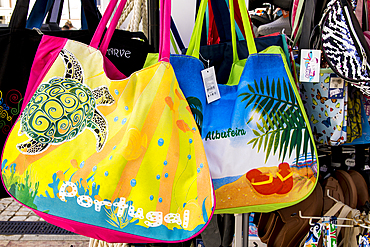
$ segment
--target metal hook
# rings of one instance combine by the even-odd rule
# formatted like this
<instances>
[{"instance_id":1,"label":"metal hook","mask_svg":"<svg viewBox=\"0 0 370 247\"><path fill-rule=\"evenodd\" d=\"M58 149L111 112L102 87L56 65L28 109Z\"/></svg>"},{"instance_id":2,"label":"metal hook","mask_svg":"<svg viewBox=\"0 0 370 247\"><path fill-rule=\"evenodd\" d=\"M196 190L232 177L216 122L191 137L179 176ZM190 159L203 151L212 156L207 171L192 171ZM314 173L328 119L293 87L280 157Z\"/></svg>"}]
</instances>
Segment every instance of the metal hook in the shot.
<instances>
[{"instance_id":1,"label":"metal hook","mask_svg":"<svg viewBox=\"0 0 370 247\"><path fill-rule=\"evenodd\" d=\"M35 27L31 30L36 30L39 35L43 35L42 31L38 28Z\"/></svg>"},{"instance_id":2,"label":"metal hook","mask_svg":"<svg viewBox=\"0 0 370 247\"><path fill-rule=\"evenodd\" d=\"M339 202L341 201L339 201L333 197L331 196L329 192L330 192L328 188L327 193L327 197L328 197L338 203Z\"/></svg>"}]
</instances>

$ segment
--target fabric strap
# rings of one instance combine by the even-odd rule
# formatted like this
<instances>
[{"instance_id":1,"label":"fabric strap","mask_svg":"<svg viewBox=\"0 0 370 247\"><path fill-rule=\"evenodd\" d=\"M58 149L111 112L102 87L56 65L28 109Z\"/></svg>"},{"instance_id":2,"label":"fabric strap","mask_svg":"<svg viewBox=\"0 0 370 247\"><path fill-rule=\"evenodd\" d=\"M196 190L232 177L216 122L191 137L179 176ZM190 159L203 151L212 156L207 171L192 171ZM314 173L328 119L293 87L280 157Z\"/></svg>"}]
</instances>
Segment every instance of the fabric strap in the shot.
<instances>
[{"instance_id":1,"label":"fabric strap","mask_svg":"<svg viewBox=\"0 0 370 247\"><path fill-rule=\"evenodd\" d=\"M309 0L311 1L306 1L305 6L303 23L301 36L299 44L299 48L302 49L309 49L310 47L310 37L312 29L315 12L315 8L316 6L317 0Z\"/></svg>"},{"instance_id":2,"label":"fabric strap","mask_svg":"<svg viewBox=\"0 0 370 247\"><path fill-rule=\"evenodd\" d=\"M40 28L47 14L51 9L52 5L53 7L54 0L37 0L34 4L27 21L26 28L30 29L35 28Z\"/></svg>"},{"instance_id":3,"label":"fabric strap","mask_svg":"<svg viewBox=\"0 0 370 247\"><path fill-rule=\"evenodd\" d=\"M202 0L200 4L197 17L192 35L190 40L189 47L186 54L194 57L199 58L200 44L201 35L203 22L207 4L207 0ZM250 24L245 3L243 0L238 0L240 10L243 22L244 32L245 32L248 49L250 55L257 53L257 51ZM232 1L229 1L230 9L231 30L233 45L233 60L237 62L238 58L236 48L236 37L235 30L234 11L234 7Z\"/></svg>"}]
</instances>

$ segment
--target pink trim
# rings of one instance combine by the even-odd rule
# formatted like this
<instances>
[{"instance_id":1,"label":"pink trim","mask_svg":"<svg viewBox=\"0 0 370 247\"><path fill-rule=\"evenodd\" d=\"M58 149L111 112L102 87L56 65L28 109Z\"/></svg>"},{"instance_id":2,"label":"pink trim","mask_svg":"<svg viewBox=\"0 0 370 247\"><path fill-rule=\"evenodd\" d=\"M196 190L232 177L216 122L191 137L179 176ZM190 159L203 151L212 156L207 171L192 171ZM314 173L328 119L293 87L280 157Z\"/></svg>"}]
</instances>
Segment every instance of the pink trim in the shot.
<instances>
[{"instance_id":1,"label":"pink trim","mask_svg":"<svg viewBox=\"0 0 370 247\"><path fill-rule=\"evenodd\" d=\"M122 80L127 78L127 76L126 76L116 68L114 64L104 55L103 56L103 65L106 76L111 80Z\"/></svg>"},{"instance_id":2,"label":"pink trim","mask_svg":"<svg viewBox=\"0 0 370 247\"><path fill-rule=\"evenodd\" d=\"M41 217L51 224L58 226L72 232L95 239L99 239L111 243L176 243L186 241L191 239L198 235L206 228L209 223L211 218L213 215L213 211L207 223L198 233L194 235L189 238L179 241L167 241L156 239L142 237L135 235L109 229L92 225L87 224L55 216L38 211L31 208L38 216ZM24 206L29 207L23 204Z\"/></svg>"},{"instance_id":3,"label":"pink trim","mask_svg":"<svg viewBox=\"0 0 370 247\"><path fill-rule=\"evenodd\" d=\"M49 70L52 65L59 54L60 50L64 47L68 39L67 38L63 38L45 35L43 36L37 50L31 69L31 71L28 83L23 102L22 101L21 113L29 101Z\"/></svg>"},{"instance_id":4,"label":"pink trim","mask_svg":"<svg viewBox=\"0 0 370 247\"><path fill-rule=\"evenodd\" d=\"M171 1L169 0L161 0L160 5L160 30L159 51L159 61L162 61L169 62L170 54L170 26L171 18L170 20L171 14Z\"/></svg>"},{"instance_id":5,"label":"pink trim","mask_svg":"<svg viewBox=\"0 0 370 247\"><path fill-rule=\"evenodd\" d=\"M119 4L110 24L106 33L101 44L100 49L100 50L104 56L105 55L107 51L109 43L116 28L118 22L120 18L124 8L127 0L121 0L121 1Z\"/></svg>"},{"instance_id":6,"label":"pink trim","mask_svg":"<svg viewBox=\"0 0 370 247\"><path fill-rule=\"evenodd\" d=\"M161 240L142 237L105 228L87 224L75 221L44 213L34 209L22 203L12 195L8 191L1 177L4 187L9 195L16 201L22 205L32 210L39 216L49 223L60 227L72 232L95 239L99 239L111 243L177 243L186 241L192 239L201 233L208 225L210 221L214 214L214 210L216 206L215 195L215 191L212 183L213 193L213 209L207 223L205 225L201 230L192 236L186 239L179 241L167 241ZM13 125L12 129L15 127Z\"/></svg>"},{"instance_id":7,"label":"pink trim","mask_svg":"<svg viewBox=\"0 0 370 247\"><path fill-rule=\"evenodd\" d=\"M118 1L119 0L111 0L106 10L105 11L103 16L96 30L90 43L90 46L95 48L98 49L98 47L102 38L104 31L109 20L115 8Z\"/></svg>"}]
</instances>

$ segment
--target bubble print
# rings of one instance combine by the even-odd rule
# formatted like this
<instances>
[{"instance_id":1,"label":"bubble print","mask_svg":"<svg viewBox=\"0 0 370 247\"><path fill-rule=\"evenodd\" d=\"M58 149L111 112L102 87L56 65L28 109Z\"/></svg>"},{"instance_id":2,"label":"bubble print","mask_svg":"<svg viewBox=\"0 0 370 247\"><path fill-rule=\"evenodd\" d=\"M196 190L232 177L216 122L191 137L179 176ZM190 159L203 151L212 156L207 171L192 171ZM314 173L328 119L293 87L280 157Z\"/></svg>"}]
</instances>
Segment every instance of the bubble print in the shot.
<instances>
[{"instance_id":1,"label":"bubble print","mask_svg":"<svg viewBox=\"0 0 370 247\"><path fill-rule=\"evenodd\" d=\"M132 187L135 187L136 185L136 180L134 179L132 179L130 183Z\"/></svg>"}]
</instances>

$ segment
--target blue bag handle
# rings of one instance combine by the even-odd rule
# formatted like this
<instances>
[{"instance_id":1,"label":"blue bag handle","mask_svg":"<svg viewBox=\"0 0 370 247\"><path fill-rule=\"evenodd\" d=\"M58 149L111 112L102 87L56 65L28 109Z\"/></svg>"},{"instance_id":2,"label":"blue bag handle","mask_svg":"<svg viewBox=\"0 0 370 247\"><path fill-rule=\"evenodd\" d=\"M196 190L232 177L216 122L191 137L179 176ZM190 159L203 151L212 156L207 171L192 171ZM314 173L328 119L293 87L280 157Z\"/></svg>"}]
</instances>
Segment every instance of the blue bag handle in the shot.
<instances>
[{"instance_id":1,"label":"blue bag handle","mask_svg":"<svg viewBox=\"0 0 370 247\"><path fill-rule=\"evenodd\" d=\"M54 0L36 0L36 1L33 7L27 20L26 27L26 28L31 29L36 28L40 28L47 14L51 9L52 5L53 7Z\"/></svg>"},{"instance_id":2,"label":"blue bag handle","mask_svg":"<svg viewBox=\"0 0 370 247\"><path fill-rule=\"evenodd\" d=\"M53 7L55 0L36 0L31 12L27 21L26 28L30 29L35 28L40 28L43 23L46 16L49 12L51 17L59 14L54 12L59 12L59 6ZM94 32L101 18L101 14L96 7L96 0L93 1L94 3L95 9L91 9L91 4L87 1L91 1L93 0L81 0L81 29L85 30L89 29L88 23L90 23L90 30ZM87 19L84 8L88 8L90 14L89 19ZM55 22L55 18L53 18L54 23Z\"/></svg>"}]
</instances>

